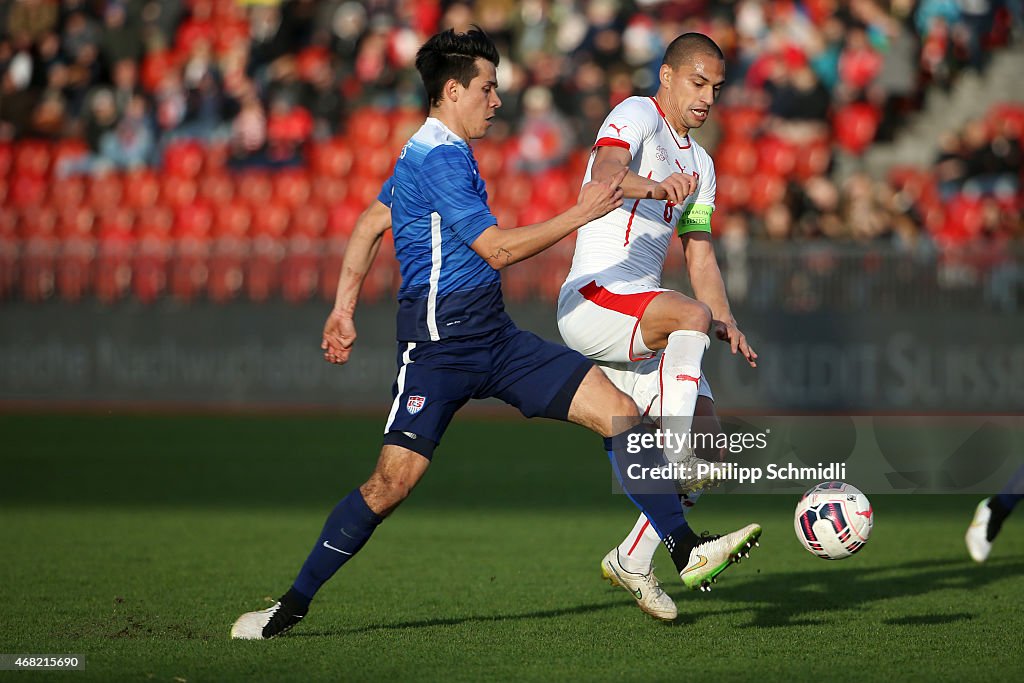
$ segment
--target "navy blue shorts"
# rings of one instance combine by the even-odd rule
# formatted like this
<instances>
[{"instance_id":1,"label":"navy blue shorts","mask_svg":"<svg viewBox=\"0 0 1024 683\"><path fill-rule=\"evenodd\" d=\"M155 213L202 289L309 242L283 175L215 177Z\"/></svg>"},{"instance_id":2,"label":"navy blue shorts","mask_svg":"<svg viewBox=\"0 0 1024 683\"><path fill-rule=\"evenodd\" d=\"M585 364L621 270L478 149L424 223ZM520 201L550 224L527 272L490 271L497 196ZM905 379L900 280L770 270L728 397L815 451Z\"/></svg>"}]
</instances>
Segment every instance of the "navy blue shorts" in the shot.
<instances>
[{"instance_id":1,"label":"navy blue shorts","mask_svg":"<svg viewBox=\"0 0 1024 683\"><path fill-rule=\"evenodd\" d=\"M510 324L493 333L471 337L433 342L399 342L398 347L398 373L392 392L394 399L385 429L384 443L402 446L430 458L456 411L470 399L497 398L517 408L525 417L545 417L566 421L572 399L584 377L594 364L578 352L545 340Z\"/></svg>"}]
</instances>

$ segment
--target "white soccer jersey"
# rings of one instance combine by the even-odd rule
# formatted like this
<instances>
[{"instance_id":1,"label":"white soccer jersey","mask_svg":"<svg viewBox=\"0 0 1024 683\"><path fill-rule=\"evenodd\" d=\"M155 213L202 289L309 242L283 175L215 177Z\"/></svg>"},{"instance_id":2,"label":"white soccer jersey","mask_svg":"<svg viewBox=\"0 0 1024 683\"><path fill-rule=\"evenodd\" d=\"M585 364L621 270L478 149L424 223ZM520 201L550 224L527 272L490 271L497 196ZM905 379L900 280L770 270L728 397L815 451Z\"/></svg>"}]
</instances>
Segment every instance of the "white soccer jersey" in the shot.
<instances>
[{"instance_id":1,"label":"white soccer jersey","mask_svg":"<svg viewBox=\"0 0 1024 683\"><path fill-rule=\"evenodd\" d=\"M664 200L642 199L626 199L623 206L579 229L572 268L563 287L579 287L594 279L614 292L616 283L628 283L656 288L660 286L663 267L673 235L697 230L710 231L710 214L714 210L716 187L714 165L708 153L687 135L680 137L672 128L654 97L630 97L613 109L602 125L595 146L618 146L629 150L632 157L630 171L659 182L675 172L689 173L697 178L697 188L680 207ZM589 181L595 155L591 154L584 182Z\"/></svg>"}]
</instances>

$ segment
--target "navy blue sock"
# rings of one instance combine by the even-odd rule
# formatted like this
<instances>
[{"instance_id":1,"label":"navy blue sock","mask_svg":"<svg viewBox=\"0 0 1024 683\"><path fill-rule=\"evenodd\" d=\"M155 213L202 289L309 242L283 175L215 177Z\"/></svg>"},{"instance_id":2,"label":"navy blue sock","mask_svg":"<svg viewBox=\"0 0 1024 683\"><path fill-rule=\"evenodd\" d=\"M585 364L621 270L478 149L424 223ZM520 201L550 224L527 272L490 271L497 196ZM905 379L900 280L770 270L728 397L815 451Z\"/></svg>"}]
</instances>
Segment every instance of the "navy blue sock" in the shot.
<instances>
[{"instance_id":1,"label":"navy blue sock","mask_svg":"<svg viewBox=\"0 0 1024 683\"><path fill-rule=\"evenodd\" d=\"M652 434L645 425L638 425L605 441L605 446L614 471L626 494L648 518L666 546L678 570L682 571L688 563L690 550L694 547L698 538L690 528L686 521L680 497L672 479L636 479L637 465L640 469L664 466L666 462L663 451L656 447L645 447L642 442L642 436Z\"/></svg>"},{"instance_id":2,"label":"navy blue sock","mask_svg":"<svg viewBox=\"0 0 1024 683\"><path fill-rule=\"evenodd\" d=\"M997 497L1000 507L1004 509L1007 515L1024 496L1024 465L1017 470L1004 487Z\"/></svg>"},{"instance_id":3,"label":"navy blue sock","mask_svg":"<svg viewBox=\"0 0 1024 683\"><path fill-rule=\"evenodd\" d=\"M293 584L294 591L306 598L308 603L324 583L332 577L337 570L364 546L382 519L368 507L358 487L340 501L328 517L321 533Z\"/></svg>"}]
</instances>

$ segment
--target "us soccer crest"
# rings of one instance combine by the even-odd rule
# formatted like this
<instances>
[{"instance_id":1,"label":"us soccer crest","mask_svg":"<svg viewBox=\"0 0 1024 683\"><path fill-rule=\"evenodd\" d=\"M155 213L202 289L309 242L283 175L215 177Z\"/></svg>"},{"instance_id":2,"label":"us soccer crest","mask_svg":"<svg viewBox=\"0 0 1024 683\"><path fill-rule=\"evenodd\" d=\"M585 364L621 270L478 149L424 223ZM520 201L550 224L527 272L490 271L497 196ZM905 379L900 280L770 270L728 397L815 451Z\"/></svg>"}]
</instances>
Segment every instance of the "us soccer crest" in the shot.
<instances>
[{"instance_id":1,"label":"us soccer crest","mask_svg":"<svg viewBox=\"0 0 1024 683\"><path fill-rule=\"evenodd\" d=\"M425 403L426 397L421 395L410 395L407 400L406 408L408 413L412 415L416 414L421 411Z\"/></svg>"}]
</instances>

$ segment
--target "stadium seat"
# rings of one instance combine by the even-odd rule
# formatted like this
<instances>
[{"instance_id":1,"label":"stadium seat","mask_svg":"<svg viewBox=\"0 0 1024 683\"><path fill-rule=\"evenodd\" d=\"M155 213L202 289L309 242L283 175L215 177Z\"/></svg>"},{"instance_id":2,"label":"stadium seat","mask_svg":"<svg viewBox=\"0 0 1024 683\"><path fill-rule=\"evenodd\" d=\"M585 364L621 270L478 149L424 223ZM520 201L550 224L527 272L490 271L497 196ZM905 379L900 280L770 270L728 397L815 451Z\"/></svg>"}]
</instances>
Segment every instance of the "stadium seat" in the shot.
<instances>
[{"instance_id":1,"label":"stadium seat","mask_svg":"<svg viewBox=\"0 0 1024 683\"><path fill-rule=\"evenodd\" d=\"M805 143L797 151L794 174L797 179L804 181L814 177L827 175L832 162L832 152L830 142L826 139Z\"/></svg>"},{"instance_id":2,"label":"stadium seat","mask_svg":"<svg viewBox=\"0 0 1024 683\"><path fill-rule=\"evenodd\" d=\"M531 204L538 203L552 214L560 212L566 209L574 203L579 190L575 185L570 183L566 173L560 168L555 168L547 171L535 177L531 200Z\"/></svg>"},{"instance_id":3,"label":"stadium seat","mask_svg":"<svg viewBox=\"0 0 1024 683\"><path fill-rule=\"evenodd\" d=\"M23 141L15 145L12 171L17 178L29 177L39 179L46 177L49 171L51 160L51 155L49 147L46 143L39 141Z\"/></svg>"},{"instance_id":4,"label":"stadium seat","mask_svg":"<svg viewBox=\"0 0 1024 683\"><path fill-rule=\"evenodd\" d=\"M163 153L163 169L166 174L182 178L194 178L198 176L203 166L204 151L200 144L193 141L180 141L172 143L166 147Z\"/></svg>"},{"instance_id":5,"label":"stadium seat","mask_svg":"<svg viewBox=\"0 0 1024 683\"><path fill-rule=\"evenodd\" d=\"M87 201L94 210L101 212L118 207L121 203L123 198L123 189L121 177L114 172L91 178L87 195Z\"/></svg>"},{"instance_id":6,"label":"stadium seat","mask_svg":"<svg viewBox=\"0 0 1024 683\"><path fill-rule=\"evenodd\" d=\"M35 303L47 300L53 295L56 277L56 259L60 245L54 234L30 237L22 242L21 248L19 273L20 279L19 288L23 299L31 303Z\"/></svg>"},{"instance_id":7,"label":"stadium seat","mask_svg":"<svg viewBox=\"0 0 1024 683\"><path fill-rule=\"evenodd\" d=\"M833 134L840 147L852 154L861 155L874 139L880 119L880 115L876 109L867 103L852 103L841 108L833 115L832 126Z\"/></svg>"},{"instance_id":8,"label":"stadium seat","mask_svg":"<svg viewBox=\"0 0 1024 683\"><path fill-rule=\"evenodd\" d=\"M96 296L101 302L109 304L121 300L129 292L132 276L132 260L135 244L134 236L132 232L134 214L130 208L120 208L100 217L99 238L96 255L93 281Z\"/></svg>"},{"instance_id":9,"label":"stadium seat","mask_svg":"<svg viewBox=\"0 0 1024 683\"><path fill-rule=\"evenodd\" d=\"M338 236L346 237L351 234L357 220L364 208L352 199L349 199L336 205L328 211L327 236L333 237Z\"/></svg>"},{"instance_id":10,"label":"stadium seat","mask_svg":"<svg viewBox=\"0 0 1024 683\"><path fill-rule=\"evenodd\" d=\"M231 201L226 203L215 205L212 229L212 234L215 239L228 236L238 238L244 238L248 235L252 219L251 211L247 205L240 201Z\"/></svg>"},{"instance_id":11,"label":"stadium seat","mask_svg":"<svg viewBox=\"0 0 1024 683\"><path fill-rule=\"evenodd\" d=\"M198 196L198 185L195 179L172 176L164 176L162 180L162 204L176 211L188 206L195 202Z\"/></svg>"},{"instance_id":12,"label":"stadium seat","mask_svg":"<svg viewBox=\"0 0 1024 683\"><path fill-rule=\"evenodd\" d=\"M736 137L729 139L722 143L716 151L714 157L716 175L749 176L753 174L758 164L758 146L749 139Z\"/></svg>"},{"instance_id":13,"label":"stadium seat","mask_svg":"<svg viewBox=\"0 0 1024 683\"><path fill-rule=\"evenodd\" d=\"M357 176L364 177L377 186L375 190L379 191L380 186L386 178L390 175L396 160L396 155L389 147L379 146L361 151L356 157L353 167L353 171Z\"/></svg>"},{"instance_id":14,"label":"stadium seat","mask_svg":"<svg viewBox=\"0 0 1024 683\"><path fill-rule=\"evenodd\" d=\"M326 142L311 145L309 156L310 167L318 182L326 178L343 178L349 173L352 167L354 155L343 138Z\"/></svg>"},{"instance_id":15,"label":"stadium seat","mask_svg":"<svg viewBox=\"0 0 1024 683\"><path fill-rule=\"evenodd\" d=\"M131 289L136 298L143 304L150 304L163 295L166 288L168 260L172 250L170 240L155 230L149 230L141 233L137 242L131 266L132 270Z\"/></svg>"},{"instance_id":16,"label":"stadium seat","mask_svg":"<svg viewBox=\"0 0 1024 683\"><path fill-rule=\"evenodd\" d=\"M255 210L262 208L270 201L273 191L273 183L268 173L260 171L250 171L236 175L235 180L235 190L236 196L246 202Z\"/></svg>"},{"instance_id":17,"label":"stadium seat","mask_svg":"<svg viewBox=\"0 0 1024 683\"><path fill-rule=\"evenodd\" d=\"M293 210L291 217L290 228L288 233L290 237L303 236L314 240L322 238L326 231L328 220L328 211L317 204L312 204Z\"/></svg>"},{"instance_id":18,"label":"stadium seat","mask_svg":"<svg viewBox=\"0 0 1024 683\"><path fill-rule=\"evenodd\" d=\"M283 242L267 234L263 234L253 238L251 242L251 251L245 263L244 287L248 300L259 303L267 301L276 293L279 285L280 266L284 253Z\"/></svg>"},{"instance_id":19,"label":"stadium seat","mask_svg":"<svg viewBox=\"0 0 1024 683\"><path fill-rule=\"evenodd\" d=\"M722 174L717 176L716 201L716 209L727 210L733 208L746 208L750 198L750 189L751 183L748 178L740 175Z\"/></svg>"},{"instance_id":20,"label":"stadium seat","mask_svg":"<svg viewBox=\"0 0 1024 683\"><path fill-rule=\"evenodd\" d=\"M767 135L760 138L757 143L758 157L757 169L758 173L787 178L794 172L797 162L797 153L795 147L774 135Z\"/></svg>"},{"instance_id":21,"label":"stadium seat","mask_svg":"<svg viewBox=\"0 0 1024 683\"><path fill-rule=\"evenodd\" d=\"M294 210L308 204L311 194L311 187L309 179L305 172L300 170L290 170L279 173L274 176L274 194L275 200Z\"/></svg>"},{"instance_id":22,"label":"stadium seat","mask_svg":"<svg viewBox=\"0 0 1024 683\"><path fill-rule=\"evenodd\" d=\"M0 203L0 301L10 299L16 291L17 275L19 264L19 242L17 234L17 219L13 210L5 207Z\"/></svg>"},{"instance_id":23,"label":"stadium seat","mask_svg":"<svg viewBox=\"0 0 1024 683\"><path fill-rule=\"evenodd\" d=\"M345 200L348 194L348 184L346 180L342 178L328 177L320 177L318 176L312 186L311 198L312 202L328 210Z\"/></svg>"},{"instance_id":24,"label":"stadium seat","mask_svg":"<svg viewBox=\"0 0 1024 683\"><path fill-rule=\"evenodd\" d=\"M0 142L0 182L8 175L11 168L13 167L14 151L12 144L3 142Z\"/></svg>"},{"instance_id":25,"label":"stadium seat","mask_svg":"<svg viewBox=\"0 0 1024 683\"><path fill-rule=\"evenodd\" d=\"M78 302L90 291L92 284L93 266L96 253L96 240L90 235L75 235L64 238L61 242L56 265L56 289L61 299L68 302Z\"/></svg>"},{"instance_id":26,"label":"stadium seat","mask_svg":"<svg viewBox=\"0 0 1024 683\"><path fill-rule=\"evenodd\" d=\"M156 174L149 170L136 170L125 174L123 181L123 201L125 205L137 210L146 210L155 206L160 198L160 181Z\"/></svg>"},{"instance_id":27,"label":"stadium seat","mask_svg":"<svg viewBox=\"0 0 1024 683\"><path fill-rule=\"evenodd\" d=\"M307 234L300 233L287 240L287 252L281 264L281 293L284 300L290 303L300 303L308 300L316 293L319 279L320 247L319 240Z\"/></svg>"},{"instance_id":28,"label":"stadium seat","mask_svg":"<svg viewBox=\"0 0 1024 683\"><path fill-rule=\"evenodd\" d=\"M235 185L232 176L222 171L209 173L204 173L201 177L198 187L198 194L201 199L208 202L212 206L217 207L229 202L235 197Z\"/></svg>"},{"instance_id":29,"label":"stadium seat","mask_svg":"<svg viewBox=\"0 0 1024 683\"><path fill-rule=\"evenodd\" d=\"M355 110L348 121L346 139L353 149L358 151L357 158L369 151L385 147L389 139L391 127L390 118L387 110L367 107Z\"/></svg>"},{"instance_id":30,"label":"stadium seat","mask_svg":"<svg viewBox=\"0 0 1024 683\"><path fill-rule=\"evenodd\" d=\"M85 201L86 193L86 181L80 177L72 177L50 182L48 201L53 205L61 209L68 207L81 205Z\"/></svg>"},{"instance_id":31,"label":"stadium seat","mask_svg":"<svg viewBox=\"0 0 1024 683\"><path fill-rule=\"evenodd\" d=\"M274 240L281 240L286 233L291 219L291 213L288 207L278 202L271 202L257 210L253 210L250 234L253 238L262 237L267 237Z\"/></svg>"},{"instance_id":32,"label":"stadium seat","mask_svg":"<svg viewBox=\"0 0 1024 683\"><path fill-rule=\"evenodd\" d=\"M762 110L750 107L720 107L715 113L727 140L756 138L760 133L762 123L765 115Z\"/></svg>"},{"instance_id":33,"label":"stadium seat","mask_svg":"<svg viewBox=\"0 0 1024 683\"><path fill-rule=\"evenodd\" d=\"M62 239L69 238L79 235L92 235L96 222L96 214L90 207L82 205L68 205L61 210L58 217L57 230L58 237Z\"/></svg>"},{"instance_id":34,"label":"stadium seat","mask_svg":"<svg viewBox=\"0 0 1024 683\"><path fill-rule=\"evenodd\" d=\"M42 176L26 175L15 175L8 191L8 200L13 207L24 208L40 206L44 201L47 189L47 182Z\"/></svg>"},{"instance_id":35,"label":"stadium seat","mask_svg":"<svg viewBox=\"0 0 1024 683\"><path fill-rule=\"evenodd\" d=\"M766 176L750 183L750 189L748 203L749 209L756 212L762 212L785 198L786 184L781 177L773 176Z\"/></svg>"},{"instance_id":36,"label":"stadium seat","mask_svg":"<svg viewBox=\"0 0 1024 683\"><path fill-rule=\"evenodd\" d=\"M209 240L191 235L176 240L174 252L169 264L169 277L168 287L171 295L180 301L187 303L197 299L206 289L208 273Z\"/></svg>"},{"instance_id":37,"label":"stadium seat","mask_svg":"<svg viewBox=\"0 0 1024 683\"><path fill-rule=\"evenodd\" d=\"M213 212L209 205L203 202L197 201L178 208L175 213L175 221L173 235L177 240L188 237L203 240L209 238L213 224Z\"/></svg>"}]
</instances>

